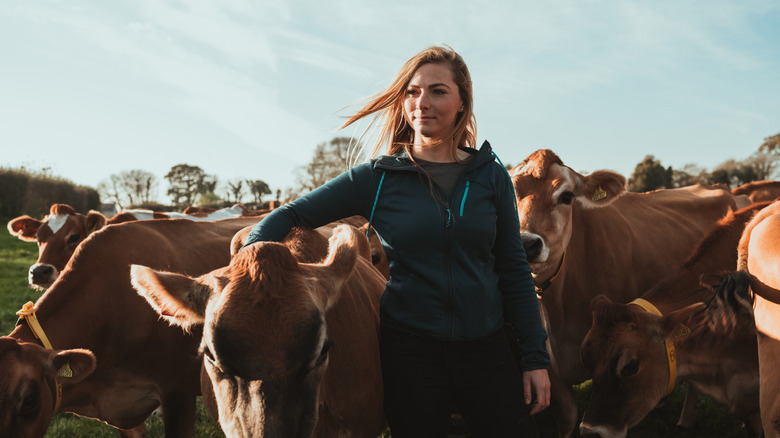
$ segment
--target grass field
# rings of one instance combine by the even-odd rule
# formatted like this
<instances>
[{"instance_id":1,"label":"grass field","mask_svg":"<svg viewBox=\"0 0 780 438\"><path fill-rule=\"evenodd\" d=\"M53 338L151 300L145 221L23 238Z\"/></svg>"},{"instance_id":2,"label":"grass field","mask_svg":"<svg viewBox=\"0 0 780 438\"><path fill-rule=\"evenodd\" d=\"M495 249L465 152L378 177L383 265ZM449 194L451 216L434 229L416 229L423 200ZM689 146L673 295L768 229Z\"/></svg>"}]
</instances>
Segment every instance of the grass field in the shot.
<instances>
[{"instance_id":1,"label":"grass field","mask_svg":"<svg viewBox=\"0 0 780 438\"><path fill-rule=\"evenodd\" d=\"M740 438L749 437L742 424L727 413L724 408L708 398L701 398L698 403L698 421L694 430L675 430L675 426L683 401L685 384L681 382L669 397L637 426L629 431L628 436L635 438L664 438L668 437L691 438ZM27 270L37 257L37 249L35 244L20 241L6 232L0 232L0 329L4 335L10 333L17 320L15 313L26 301L35 301L41 293L27 286ZM45 437L118 437L116 430L96 420L87 419L70 414L57 414ZM210 418L199 399L196 437L200 438L224 436ZM557 431L554 418L554 406L535 417L541 437L557 437ZM146 421L147 437L164 437L162 419L152 416ZM588 382L577 388L576 393L581 414L589 393ZM4 225L9 219L0 219Z\"/></svg>"}]
</instances>

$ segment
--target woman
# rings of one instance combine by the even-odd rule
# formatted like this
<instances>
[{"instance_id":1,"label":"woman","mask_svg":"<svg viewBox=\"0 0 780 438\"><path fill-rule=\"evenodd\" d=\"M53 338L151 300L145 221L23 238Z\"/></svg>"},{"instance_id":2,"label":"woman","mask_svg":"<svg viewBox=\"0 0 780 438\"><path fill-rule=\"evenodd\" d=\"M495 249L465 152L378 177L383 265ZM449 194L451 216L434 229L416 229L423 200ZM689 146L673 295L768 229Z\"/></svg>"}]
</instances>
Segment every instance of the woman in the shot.
<instances>
[{"instance_id":1,"label":"woman","mask_svg":"<svg viewBox=\"0 0 780 438\"><path fill-rule=\"evenodd\" d=\"M365 117L384 118L379 138L371 153L372 161L355 167L308 194L275 210L253 228L244 245L267 240L279 241L294 226L317 227L348 216L363 215L378 233L390 263L390 278L381 300L381 355L385 393L385 408L393 438L447 436L451 412L460 412L474 436L497 437L536 436L536 430L520 394L533 415L549 405L550 385L546 369L549 362L536 294L519 233L515 196L510 178L486 142L476 150L470 73L461 57L449 47L432 46L407 60L392 84L374 97L344 123L343 128ZM502 329L505 315L519 339L521 374ZM375 158L384 147L389 154Z\"/></svg>"}]
</instances>

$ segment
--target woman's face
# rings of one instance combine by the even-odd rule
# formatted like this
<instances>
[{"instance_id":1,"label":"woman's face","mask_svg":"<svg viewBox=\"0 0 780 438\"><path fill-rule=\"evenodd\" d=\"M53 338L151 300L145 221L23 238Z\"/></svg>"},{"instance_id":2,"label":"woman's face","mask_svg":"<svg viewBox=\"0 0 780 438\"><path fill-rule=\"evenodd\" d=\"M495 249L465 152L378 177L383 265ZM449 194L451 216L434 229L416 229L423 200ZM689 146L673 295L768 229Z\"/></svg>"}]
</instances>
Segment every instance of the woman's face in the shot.
<instances>
[{"instance_id":1,"label":"woman's face","mask_svg":"<svg viewBox=\"0 0 780 438\"><path fill-rule=\"evenodd\" d=\"M430 140L438 140L443 139L452 132L458 113L463 110L463 102L460 96L459 88L454 81L452 71L447 63L428 63L419 67L412 76L406 91L404 101L404 115L407 122L415 131L415 144L425 143Z\"/></svg>"}]
</instances>

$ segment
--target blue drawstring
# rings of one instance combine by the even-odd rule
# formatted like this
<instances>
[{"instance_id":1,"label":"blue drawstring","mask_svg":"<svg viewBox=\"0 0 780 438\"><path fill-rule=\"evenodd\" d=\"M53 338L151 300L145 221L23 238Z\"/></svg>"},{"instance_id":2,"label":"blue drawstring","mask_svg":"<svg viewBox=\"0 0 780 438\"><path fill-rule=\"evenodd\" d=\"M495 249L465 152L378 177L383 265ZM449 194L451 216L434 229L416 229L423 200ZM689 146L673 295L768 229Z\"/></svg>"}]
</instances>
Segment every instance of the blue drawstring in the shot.
<instances>
[{"instance_id":1,"label":"blue drawstring","mask_svg":"<svg viewBox=\"0 0 780 438\"><path fill-rule=\"evenodd\" d=\"M366 234L367 239L369 238L369 234L376 207L381 189L385 176L385 172L383 170L382 174L377 190L374 202L369 219L368 226Z\"/></svg>"},{"instance_id":2,"label":"blue drawstring","mask_svg":"<svg viewBox=\"0 0 780 438\"><path fill-rule=\"evenodd\" d=\"M466 180L466 185L465 189L460 208L460 216L462 217L463 215L466 198L469 190L470 182L469 180Z\"/></svg>"}]
</instances>

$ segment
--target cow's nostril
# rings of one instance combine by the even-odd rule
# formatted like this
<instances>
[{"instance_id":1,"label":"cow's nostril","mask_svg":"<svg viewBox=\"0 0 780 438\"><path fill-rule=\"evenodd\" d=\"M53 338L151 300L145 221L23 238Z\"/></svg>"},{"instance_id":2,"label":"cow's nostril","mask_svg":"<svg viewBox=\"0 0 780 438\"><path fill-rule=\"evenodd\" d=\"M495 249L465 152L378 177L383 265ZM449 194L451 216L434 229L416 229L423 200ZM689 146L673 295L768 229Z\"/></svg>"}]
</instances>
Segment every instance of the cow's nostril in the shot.
<instances>
[{"instance_id":1,"label":"cow's nostril","mask_svg":"<svg viewBox=\"0 0 780 438\"><path fill-rule=\"evenodd\" d=\"M49 265L39 265L35 266L30 269L30 273L34 276L48 276L52 274L53 272L53 267Z\"/></svg>"},{"instance_id":2,"label":"cow's nostril","mask_svg":"<svg viewBox=\"0 0 780 438\"><path fill-rule=\"evenodd\" d=\"M543 247L543 242L541 238L537 236L523 236L522 239L528 261L535 261L540 255L542 251Z\"/></svg>"}]
</instances>

